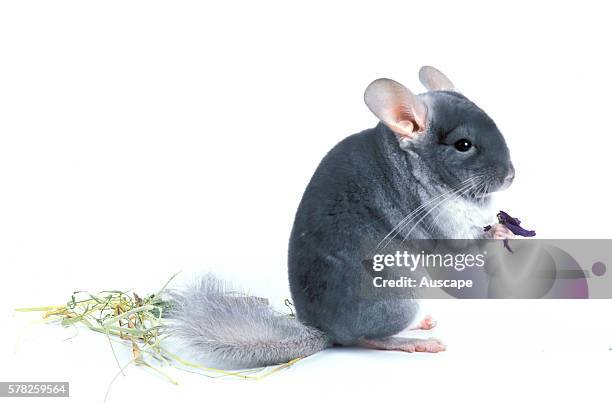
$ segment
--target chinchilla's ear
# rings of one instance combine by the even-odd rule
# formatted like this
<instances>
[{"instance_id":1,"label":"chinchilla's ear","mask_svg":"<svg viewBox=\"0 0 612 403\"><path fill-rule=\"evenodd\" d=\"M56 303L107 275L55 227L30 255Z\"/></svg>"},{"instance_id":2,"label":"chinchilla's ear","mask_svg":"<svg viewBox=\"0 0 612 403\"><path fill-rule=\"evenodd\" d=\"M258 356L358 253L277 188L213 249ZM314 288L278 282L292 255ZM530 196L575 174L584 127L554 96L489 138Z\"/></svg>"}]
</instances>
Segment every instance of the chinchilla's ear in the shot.
<instances>
[{"instance_id":1,"label":"chinchilla's ear","mask_svg":"<svg viewBox=\"0 0 612 403\"><path fill-rule=\"evenodd\" d=\"M452 82L441 72L435 68L431 66L422 66L419 72L419 77L420 81L426 89L430 91L443 90L452 91L456 91L456 90Z\"/></svg>"},{"instance_id":2,"label":"chinchilla's ear","mask_svg":"<svg viewBox=\"0 0 612 403\"><path fill-rule=\"evenodd\" d=\"M427 114L427 107L421 99L401 84L391 79L382 78L374 81L366 88L364 95L365 102L369 109L387 126L397 135L400 142L412 139L417 135L424 132L426 128Z\"/></svg>"}]
</instances>

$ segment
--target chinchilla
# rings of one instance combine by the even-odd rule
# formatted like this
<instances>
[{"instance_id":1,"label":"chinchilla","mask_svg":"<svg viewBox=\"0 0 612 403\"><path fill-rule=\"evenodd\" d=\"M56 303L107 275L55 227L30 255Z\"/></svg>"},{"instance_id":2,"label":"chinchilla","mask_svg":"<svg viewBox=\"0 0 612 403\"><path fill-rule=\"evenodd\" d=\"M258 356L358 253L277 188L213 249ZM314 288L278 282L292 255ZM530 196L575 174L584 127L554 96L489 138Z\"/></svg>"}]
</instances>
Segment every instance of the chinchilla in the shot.
<instances>
[{"instance_id":1,"label":"chinchilla","mask_svg":"<svg viewBox=\"0 0 612 403\"><path fill-rule=\"evenodd\" d=\"M365 89L365 103L380 121L375 127L347 137L329 151L320 163L304 193L296 214L289 245L288 268L290 288L298 320L277 313L258 299L232 296L223 282L210 275L189 287L172 293L174 333L205 360L225 368L246 368L282 363L317 352L333 345L356 345L387 350L439 352L446 347L436 339L423 340L393 336L411 325L417 313L418 305L414 298L365 299L360 293L362 245L373 240L410 239L470 239L488 236L481 228L492 221L491 193L507 188L515 177L506 141L492 119L469 99L457 91L451 81L437 69L425 65L418 75L427 92L417 95L399 83L389 79L377 79ZM433 326L432 321L426 320L416 327L427 328Z\"/></svg>"}]
</instances>

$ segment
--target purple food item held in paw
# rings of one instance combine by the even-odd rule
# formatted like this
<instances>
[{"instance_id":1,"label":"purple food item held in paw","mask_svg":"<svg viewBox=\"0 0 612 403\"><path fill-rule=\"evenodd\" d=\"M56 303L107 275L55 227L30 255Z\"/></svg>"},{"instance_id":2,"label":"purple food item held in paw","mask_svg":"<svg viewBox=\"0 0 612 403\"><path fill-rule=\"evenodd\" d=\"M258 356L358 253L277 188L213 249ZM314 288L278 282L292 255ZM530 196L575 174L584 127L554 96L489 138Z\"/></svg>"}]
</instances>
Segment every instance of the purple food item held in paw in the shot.
<instances>
[{"instance_id":1,"label":"purple food item held in paw","mask_svg":"<svg viewBox=\"0 0 612 403\"><path fill-rule=\"evenodd\" d=\"M507 228L515 235L526 237L532 237L536 235L536 232L532 230L528 230L520 226L521 222L518 218L515 218L503 211L500 211L497 216L499 223L503 225ZM505 248L512 252L507 239L506 238L503 242ZM489 231L492 227L489 225L483 228L485 232Z\"/></svg>"}]
</instances>

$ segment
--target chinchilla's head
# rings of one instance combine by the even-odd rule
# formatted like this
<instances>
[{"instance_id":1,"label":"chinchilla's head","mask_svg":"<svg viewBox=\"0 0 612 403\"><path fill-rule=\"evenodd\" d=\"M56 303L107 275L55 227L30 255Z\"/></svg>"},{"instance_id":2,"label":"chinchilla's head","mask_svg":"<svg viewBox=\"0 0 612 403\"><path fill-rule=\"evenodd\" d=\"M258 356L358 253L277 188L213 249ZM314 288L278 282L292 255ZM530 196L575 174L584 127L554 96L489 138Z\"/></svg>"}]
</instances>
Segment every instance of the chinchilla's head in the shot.
<instances>
[{"instance_id":1,"label":"chinchilla's head","mask_svg":"<svg viewBox=\"0 0 612 403\"><path fill-rule=\"evenodd\" d=\"M371 83L365 91L365 102L372 112L395 134L399 147L407 153L420 158L434 181L454 190L464 198L487 198L490 193L508 188L514 178L514 170L506 143L503 136L492 119L482 110L467 98L456 91L451 81L435 68L426 66L420 69L419 78L429 92L416 95L399 83L389 79L378 79Z\"/></svg>"}]
</instances>

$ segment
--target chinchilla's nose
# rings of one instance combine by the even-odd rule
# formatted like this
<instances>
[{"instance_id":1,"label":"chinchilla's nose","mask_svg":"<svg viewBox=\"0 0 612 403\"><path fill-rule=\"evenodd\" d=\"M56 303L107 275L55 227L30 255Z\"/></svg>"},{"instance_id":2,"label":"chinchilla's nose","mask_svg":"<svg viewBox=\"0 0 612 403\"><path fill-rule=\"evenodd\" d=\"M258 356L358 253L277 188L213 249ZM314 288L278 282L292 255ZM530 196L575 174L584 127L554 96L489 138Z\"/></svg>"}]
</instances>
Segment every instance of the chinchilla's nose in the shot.
<instances>
[{"instance_id":1,"label":"chinchilla's nose","mask_svg":"<svg viewBox=\"0 0 612 403\"><path fill-rule=\"evenodd\" d=\"M507 173L503 180L502 189L505 189L509 187L512 183L514 179L515 175L515 170L514 168L511 164L508 169Z\"/></svg>"}]
</instances>

